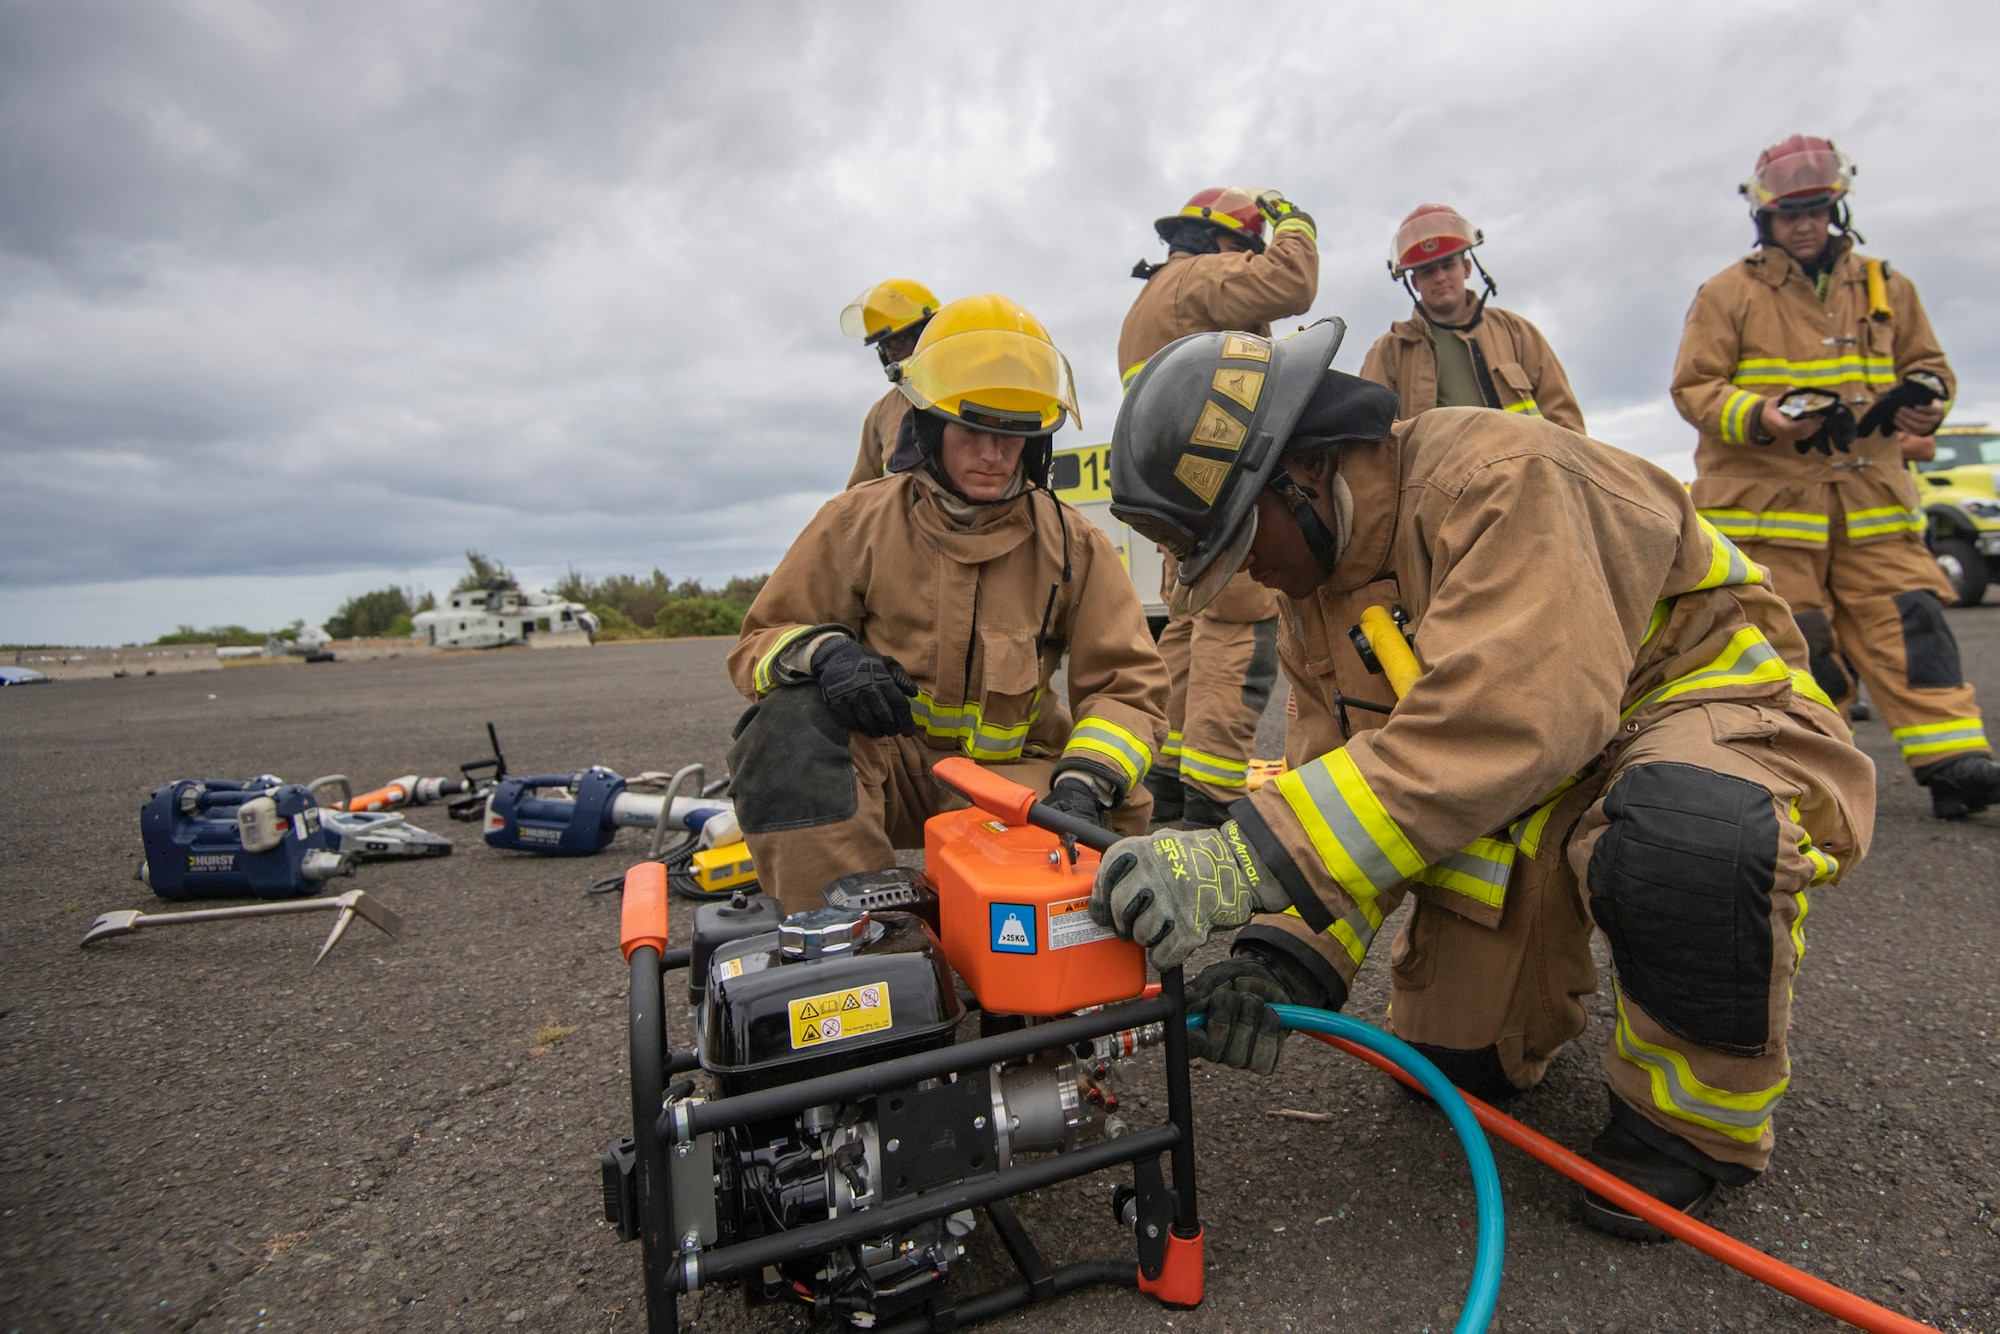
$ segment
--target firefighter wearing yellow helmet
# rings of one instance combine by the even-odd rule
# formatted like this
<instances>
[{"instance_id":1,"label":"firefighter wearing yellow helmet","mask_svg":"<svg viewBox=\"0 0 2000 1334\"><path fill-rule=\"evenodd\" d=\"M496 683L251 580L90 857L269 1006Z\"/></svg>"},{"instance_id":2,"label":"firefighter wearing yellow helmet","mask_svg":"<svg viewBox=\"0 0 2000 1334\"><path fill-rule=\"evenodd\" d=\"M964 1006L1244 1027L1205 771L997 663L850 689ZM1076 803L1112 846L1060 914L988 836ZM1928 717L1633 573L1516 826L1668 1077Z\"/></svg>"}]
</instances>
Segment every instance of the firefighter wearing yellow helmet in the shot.
<instances>
[{"instance_id":1,"label":"firefighter wearing yellow helmet","mask_svg":"<svg viewBox=\"0 0 2000 1334\"><path fill-rule=\"evenodd\" d=\"M844 334L874 347L886 372L912 353L923 330L941 304L928 287L907 278L892 278L871 286L854 299L841 313L840 326ZM896 449L900 430L910 410L908 399L893 386L869 410L863 425L859 450L847 486L851 487L888 473Z\"/></svg>"},{"instance_id":2,"label":"firefighter wearing yellow helmet","mask_svg":"<svg viewBox=\"0 0 2000 1334\"><path fill-rule=\"evenodd\" d=\"M1854 167L1828 140L1796 134L1765 150L1741 188L1757 227L1758 248L1702 285L1687 315L1671 388L1678 409L1700 433L1692 495L1703 516L1770 572L1810 648L1813 674L1827 694L1845 707L1855 694L1851 663L1940 819L1962 818L2000 800L2000 766L1993 761L1974 689L1963 677L1957 644L1941 608L1954 593L1923 544L1926 522L1895 433L1930 436L1945 417L1955 380L1912 282L1903 273L1856 252L1847 204Z\"/></svg>"},{"instance_id":3,"label":"firefighter wearing yellow helmet","mask_svg":"<svg viewBox=\"0 0 2000 1334\"><path fill-rule=\"evenodd\" d=\"M1473 252L1484 242L1483 233L1453 208L1435 203L1421 205L1402 220L1392 244L1388 272L1408 290L1416 307L1409 319L1396 322L1370 348L1359 374L1398 393L1400 418L1410 418L1436 407L1481 406L1546 418L1579 434L1585 431L1584 419L1561 364L1543 334L1524 317L1486 304L1498 289ZM1466 284L1476 268L1486 290L1476 296Z\"/></svg>"},{"instance_id":4,"label":"firefighter wearing yellow helmet","mask_svg":"<svg viewBox=\"0 0 2000 1334\"><path fill-rule=\"evenodd\" d=\"M1164 263L1141 262L1131 273L1145 282L1123 322L1117 352L1121 380L1129 385L1153 355L1183 335L1214 331L1240 331L1269 336L1273 320L1308 311L1317 294L1319 260L1313 219L1276 191L1236 186L1200 190L1176 213L1157 218L1154 232L1170 248ZM1245 576L1198 613L1175 596L1177 560L1162 546L1162 597L1171 612L1158 644L1171 674L1168 747L1150 779L1158 817L1209 827L1223 822L1228 804L1244 795L1260 718L1277 679L1277 601Z\"/></svg>"},{"instance_id":5,"label":"firefighter wearing yellow helmet","mask_svg":"<svg viewBox=\"0 0 2000 1334\"><path fill-rule=\"evenodd\" d=\"M894 868L896 848L922 847L923 821L957 803L930 773L937 760L957 754L1001 768L1060 808L1132 834L1146 830L1152 801L1142 782L1165 740L1166 673L1118 553L1101 531L1054 497L1049 485L1052 435L1077 414L1070 367L1038 319L1005 296L964 297L939 309L895 374L918 459L910 469L844 492L825 504L792 546L751 607L728 665L733 682L752 700L729 754L737 813L765 887L791 912L818 906L821 889L840 875ZM1049 684L1067 653L1068 709Z\"/></svg>"}]
</instances>

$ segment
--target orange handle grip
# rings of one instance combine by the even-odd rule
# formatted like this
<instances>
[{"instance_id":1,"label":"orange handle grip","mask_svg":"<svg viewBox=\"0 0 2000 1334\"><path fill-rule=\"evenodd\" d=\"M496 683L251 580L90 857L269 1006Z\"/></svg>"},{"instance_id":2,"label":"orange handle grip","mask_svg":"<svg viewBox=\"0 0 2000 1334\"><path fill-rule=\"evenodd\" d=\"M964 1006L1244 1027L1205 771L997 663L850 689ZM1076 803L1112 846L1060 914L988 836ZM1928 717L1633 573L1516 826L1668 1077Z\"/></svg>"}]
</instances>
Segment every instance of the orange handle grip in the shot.
<instances>
[{"instance_id":1,"label":"orange handle grip","mask_svg":"<svg viewBox=\"0 0 2000 1334\"><path fill-rule=\"evenodd\" d=\"M375 812L401 805L407 800L407 790L400 784L392 783L381 788L354 796L342 809L355 812Z\"/></svg>"},{"instance_id":2,"label":"orange handle grip","mask_svg":"<svg viewBox=\"0 0 2000 1334\"><path fill-rule=\"evenodd\" d=\"M1030 808L1039 800L1034 790L1011 781L965 757L955 756L939 761L932 771L942 781L964 795L976 806L1012 825L1030 825Z\"/></svg>"},{"instance_id":3,"label":"orange handle grip","mask_svg":"<svg viewBox=\"0 0 2000 1334\"><path fill-rule=\"evenodd\" d=\"M628 961L636 948L649 944L662 954L666 950L669 937L669 893L666 867L662 863L648 861L630 868L625 876L621 917L621 945L623 957Z\"/></svg>"}]
</instances>

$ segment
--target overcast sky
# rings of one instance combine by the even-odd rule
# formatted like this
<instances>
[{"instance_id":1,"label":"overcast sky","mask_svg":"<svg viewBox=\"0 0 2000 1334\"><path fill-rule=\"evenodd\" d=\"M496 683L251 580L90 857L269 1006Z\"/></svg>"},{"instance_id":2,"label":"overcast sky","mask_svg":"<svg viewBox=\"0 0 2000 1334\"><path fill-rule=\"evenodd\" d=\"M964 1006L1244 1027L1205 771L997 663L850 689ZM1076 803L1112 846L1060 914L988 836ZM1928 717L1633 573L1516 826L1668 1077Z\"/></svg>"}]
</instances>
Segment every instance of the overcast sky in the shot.
<instances>
[{"instance_id":1,"label":"overcast sky","mask_svg":"<svg viewBox=\"0 0 2000 1334\"><path fill-rule=\"evenodd\" d=\"M151 637L180 623L320 621L347 595L392 581L447 587L470 546L535 579L653 568L711 580L766 569L851 468L862 414L885 387L873 353L838 334L838 310L873 280L907 274L949 297L999 290L1041 316L1077 370L1084 423L1057 446L1106 440L1120 398L1113 350L1139 257L1160 258L1150 221L1205 184L1276 186L1317 217L1324 261L1315 316L1340 314L1352 328L1337 364L1349 370L1407 302L1382 266L1395 222L1419 201L1449 201L1483 226L1500 303L1538 322L1568 367L1594 434L1685 472L1693 438L1665 397L1682 315L1697 284L1746 250L1752 234L1735 190L1762 146L1796 130L1829 135L1859 163L1854 215L1870 246L1916 280L1962 381L1960 421L2000 415L2000 172L1995 172L2000 5L1841 4L771 5L393 0L266 6L227 0L0 0L0 642L104 642Z\"/></svg>"}]
</instances>

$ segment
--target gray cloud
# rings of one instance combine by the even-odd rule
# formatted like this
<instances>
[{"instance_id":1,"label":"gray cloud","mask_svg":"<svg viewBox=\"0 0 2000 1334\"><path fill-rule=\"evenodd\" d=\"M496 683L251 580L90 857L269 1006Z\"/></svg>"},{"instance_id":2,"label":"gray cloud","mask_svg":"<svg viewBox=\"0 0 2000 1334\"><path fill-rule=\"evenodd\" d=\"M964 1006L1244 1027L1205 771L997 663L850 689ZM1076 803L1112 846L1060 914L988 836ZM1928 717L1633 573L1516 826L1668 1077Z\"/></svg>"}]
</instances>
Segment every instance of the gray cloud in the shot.
<instances>
[{"instance_id":1,"label":"gray cloud","mask_svg":"<svg viewBox=\"0 0 2000 1334\"><path fill-rule=\"evenodd\" d=\"M1873 244L1919 281L1972 404L1996 402L1994 179L1979 166L1999 124L1982 61L2000 26L1987 7L1470 5L1409 15L1360 5L1268 9L1232 24L1210 6L808 7L367 3L270 10L228 0L0 4L0 638L37 638L63 588L87 586L97 615L130 589L116 635L148 632L162 576L213 590L213 618L232 617L247 574L296 576L322 602L339 575L440 569L475 545L528 569L662 567L710 576L771 566L806 515L845 478L863 410L883 388L870 353L839 338L834 315L866 283L900 272L952 295L998 289L1042 315L1078 370L1087 438L1108 436L1119 398L1112 353L1137 257L1158 255L1149 221L1204 183L1280 185L1318 217L1325 265L1317 314L1349 319L1348 367L1407 303L1381 266L1396 219L1422 199L1452 201L1482 224L1502 301L1544 325L1595 421L1619 424L1625 445L1668 458L1692 443L1663 400L1681 316L1696 285L1748 247L1749 229L1733 190L1760 146L1798 128L1830 134L1862 164L1855 212Z\"/></svg>"}]
</instances>

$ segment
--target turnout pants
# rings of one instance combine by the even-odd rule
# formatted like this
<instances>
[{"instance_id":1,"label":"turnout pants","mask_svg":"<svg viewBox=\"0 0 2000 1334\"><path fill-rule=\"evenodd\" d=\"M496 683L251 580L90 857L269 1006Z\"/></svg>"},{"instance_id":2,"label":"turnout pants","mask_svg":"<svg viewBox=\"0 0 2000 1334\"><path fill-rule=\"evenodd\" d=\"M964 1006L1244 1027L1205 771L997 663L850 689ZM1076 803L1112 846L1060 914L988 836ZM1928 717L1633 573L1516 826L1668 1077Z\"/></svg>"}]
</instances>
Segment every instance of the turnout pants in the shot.
<instances>
[{"instance_id":1,"label":"turnout pants","mask_svg":"<svg viewBox=\"0 0 2000 1334\"><path fill-rule=\"evenodd\" d=\"M1157 643L1170 675L1167 743L1154 769L1167 779L1174 776L1224 806L1244 796L1258 725L1277 679L1276 619L1273 595L1240 573L1214 602L1199 614L1172 613ZM1170 592L1178 564L1166 555L1166 584Z\"/></svg>"},{"instance_id":2,"label":"turnout pants","mask_svg":"<svg viewBox=\"0 0 2000 1334\"><path fill-rule=\"evenodd\" d=\"M934 764L959 752L930 748L920 737L875 737L840 730L812 685L777 690L744 716L730 753L737 812L761 886L790 913L820 907L822 888L844 874L894 868L898 849L922 849L924 822L934 815L967 807L968 801L932 775ZM1025 757L985 766L1046 795L1057 758ZM1137 784L1121 806L1109 813L1108 824L1122 835L1146 833L1153 797Z\"/></svg>"},{"instance_id":3,"label":"turnout pants","mask_svg":"<svg viewBox=\"0 0 2000 1334\"><path fill-rule=\"evenodd\" d=\"M1810 650L1813 676L1845 714L1856 688L1838 654L1852 663L1912 770L1961 753L1990 754L1974 689L1962 679L1958 646L1942 612L1953 591L1919 537L1913 533L1857 544L1849 541L1843 515L1832 505L1827 544L1808 548L1753 541L1738 543L1748 557L1769 569L1773 588L1789 602Z\"/></svg>"},{"instance_id":4,"label":"turnout pants","mask_svg":"<svg viewBox=\"0 0 2000 1334\"><path fill-rule=\"evenodd\" d=\"M1772 1116L1790 1080L1786 1043L1793 980L1804 952L1809 890L1840 871L1832 849L1863 847L1874 817L1872 762L1846 742L1766 705L1712 702L1665 715L1612 747L1597 777L1580 784L1556 807L1533 857L1523 851L1515 861L1498 928L1484 927L1425 898L1418 900L1392 948L1392 1030L1453 1071L1492 1070L1516 1089L1537 1084L1561 1048L1586 1029L1585 1000L1599 985L1589 943L1595 925L1611 946L1613 1022L1601 1059L1610 1090L1650 1124L1666 1152L1699 1151L1697 1166L1740 1181L1766 1167L1773 1145ZM1302 943L1314 939L1302 921L1260 917L1250 932L1278 929ZM1358 965L1315 942L1316 951L1349 980ZM1386 916L1404 890L1378 900Z\"/></svg>"}]
</instances>

